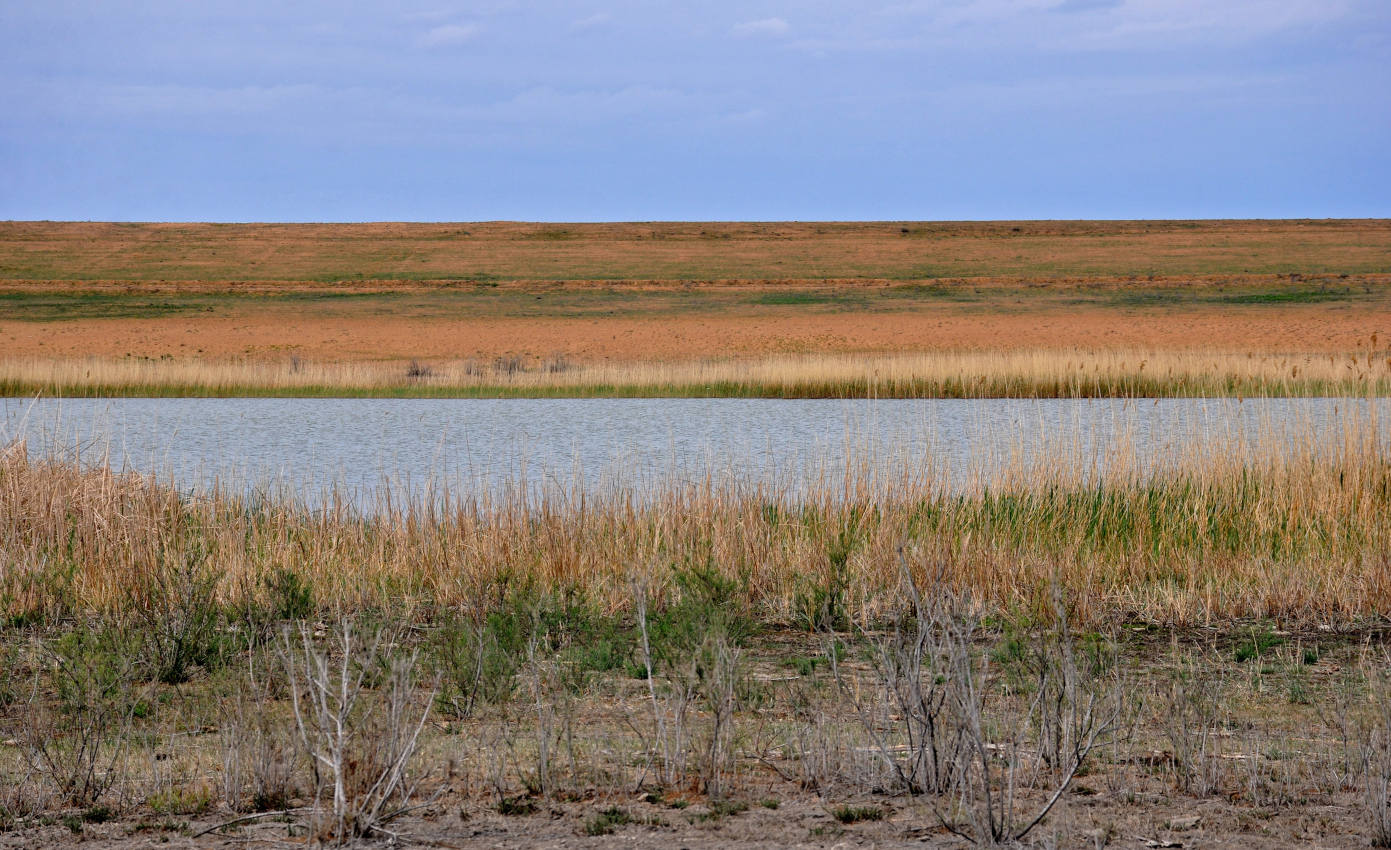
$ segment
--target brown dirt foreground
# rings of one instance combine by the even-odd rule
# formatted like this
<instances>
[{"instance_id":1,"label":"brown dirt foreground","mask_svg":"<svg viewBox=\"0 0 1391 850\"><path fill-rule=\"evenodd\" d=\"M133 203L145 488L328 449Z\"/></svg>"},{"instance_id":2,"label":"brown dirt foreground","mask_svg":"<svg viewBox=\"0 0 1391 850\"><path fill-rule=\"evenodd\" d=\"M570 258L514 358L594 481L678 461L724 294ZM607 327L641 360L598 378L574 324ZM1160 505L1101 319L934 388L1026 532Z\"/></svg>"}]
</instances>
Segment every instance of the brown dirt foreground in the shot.
<instances>
[{"instance_id":1,"label":"brown dirt foreground","mask_svg":"<svg viewBox=\"0 0 1391 850\"><path fill-rule=\"evenodd\" d=\"M595 804L553 803L528 816L508 817L483 807L438 807L393 823L394 838L359 842L359 846L404 846L455 848L595 848L616 847L706 850L713 848L815 848L968 847L969 843L940 829L928 803L885 806L885 819L842 826L822 803L810 796L782 802L775 810L756 805L739 814L701 821L708 808L700 803L678 812L666 805L634 801L624 806L639 824L621 826L610 835L585 835L585 823L595 812ZM1370 845L1351 793L1311 806L1260 808L1222 800L1186 801L1141 794L1123 804L1078 794L1024 845L1028 846L1094 848L1261 848L1282 847L1365 848ZM306 837L287 835L286 825L267 817L215 834L191 837L226 820L207 817L182 823L178 832L161 822L86 825L80 835L59 824L41 830L0 836L0 848L88 847L94 849L147 847L238 848L252 846L305 846Z\"/></svg>"}]
</instances>

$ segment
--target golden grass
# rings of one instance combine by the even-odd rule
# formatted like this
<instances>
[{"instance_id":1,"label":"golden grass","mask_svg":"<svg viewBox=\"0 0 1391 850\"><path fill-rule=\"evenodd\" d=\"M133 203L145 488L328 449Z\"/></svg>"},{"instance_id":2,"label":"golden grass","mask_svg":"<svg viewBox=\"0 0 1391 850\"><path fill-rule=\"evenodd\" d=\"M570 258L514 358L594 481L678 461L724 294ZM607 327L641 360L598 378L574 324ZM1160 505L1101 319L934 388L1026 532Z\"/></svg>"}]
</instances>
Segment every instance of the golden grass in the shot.
<instances>
[{"instance_id":1,"label":"golden grass","mask_svg":"<svg viewBox=\"0 0 1391 850\"><path fill-rule=\"evenodd\" d=\"M1230 352L1049 350L891 354L820 354L666 361L576 363L562 358L542 359L499 358L493 361L326 363L299 360L240 360L12 357L0 359L0 394L71 396L684 396L936 398L940 397L1157 397L1358 396L1391 394L1391 349L1378 348L1375 337L1359 352L1340 354L1263 354Z\"/></svg>"},{"instance_id":2,"label":"golden grass","mask_svg":"<svg viewBox=\"0 0 1391 850\"><path fill-rule=\"evenodd\" d=\"M1391 611L1391 457L1374 414L1336 436L1307 434L1294 454L1226 443L1176 452L1149 475L1119 466L1097 477L1065 452L1011 467L963 491L946 488L940 478L899 469L899 477L874 481L853 471L844 483L812 482L800 491L712 483L579 498L572 494L490 499L460 494L382 506L364 516L341 497L318 511L272 499L250 500L215 492L193 497L136 476L29 458L17 444L0 459L0 600L11 616L112 609L139 603L132 596L157 565L198 561L215 572L228 601L254 594L263 576L286 569L308 580L321 604L353 607L420 603L487 609L525 587L565 595L612 614L628 610L635 581L671 593L677 571L711 567L737 582L746 614L764 623L803 623L813 608L837 607L856 622L872 623L892 607L905 560L918 577L941 574L994 614L1047 617L1056 582L1066 587L1077 621L1090 626L1126 622L1193 625L1260 617L1300 626L1347 625Z\"/></svg>"}]
</instances>

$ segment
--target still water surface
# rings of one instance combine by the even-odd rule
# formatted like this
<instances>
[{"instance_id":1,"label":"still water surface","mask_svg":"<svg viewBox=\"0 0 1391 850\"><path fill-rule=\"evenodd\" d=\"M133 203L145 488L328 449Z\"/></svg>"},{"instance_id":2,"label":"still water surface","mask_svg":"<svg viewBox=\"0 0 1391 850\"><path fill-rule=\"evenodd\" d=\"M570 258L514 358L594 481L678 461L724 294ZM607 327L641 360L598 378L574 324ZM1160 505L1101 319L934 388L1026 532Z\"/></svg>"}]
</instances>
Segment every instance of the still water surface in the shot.
<instances>
[{"instance_id":1,"label":"still water surface","mask_svg":"<svg viewBox=\"0 0 1391 850\"><path fill-rule=\"evenodd\" d=\"M31 456L54 454L149 473L191 490L219 481L242 487L289 492L313 504L332 486L370 504L388 487L413 496L443 485L456 495L554 491L575 494L710 480L776 487L792 494L812 481L840 480L847 467L956 483L1032 460L1087 466L1125 461L1142 465L1204 443L1297 445L1338 439L1348 422L1373 420L1383 439L1391 435L1391 399L1125 400L896 400L594 399L482 400L210 399L0 399L0 444L25 438Z\"/></svg>"}]
</instances>

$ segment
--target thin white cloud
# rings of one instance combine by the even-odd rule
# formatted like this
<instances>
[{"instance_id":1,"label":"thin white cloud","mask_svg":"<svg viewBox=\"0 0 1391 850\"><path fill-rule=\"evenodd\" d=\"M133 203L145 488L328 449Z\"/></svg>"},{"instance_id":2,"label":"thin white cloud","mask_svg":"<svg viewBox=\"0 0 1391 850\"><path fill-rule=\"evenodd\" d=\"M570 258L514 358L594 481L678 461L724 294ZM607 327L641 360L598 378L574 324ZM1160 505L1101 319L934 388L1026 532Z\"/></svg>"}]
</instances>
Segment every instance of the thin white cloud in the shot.
<instances>
[{"instance_id":1,"label":"thin white cloud","mask_svg":"<svg viewBox=\"0 0 1391 850\"><path fill-rule=\"evenodd\" d=\"M747 37L752 36L780 36L786 34L791 27L785 19L777 17L755 20L740 23L733 26L731 31L737 36Z\"/></svg>"},{"instance_id":2,"label":"thin white cloud","mask_svg":"<svg viewBox=\"0 0 1391 850\"><path fill-rule=\"evenodd\" d=\"M94 86L83 91L63 90L60 96L72 105L91 112L135 118L160 115L190 116L243 115L272 112L289 106L299 107L325 95L327 91L313 84L293 84L270 86L246 86L222 88L171 84Z\"/></svg>"},{"instance_id":3,"label":"thin white cloud","mask_svg":"<svg viewBox=\"0 0 1391 850\"><path fill-rule=\"evenodd\" d=\"M842 52L883 53L895 51L952 51L980 53L1014 48L1062 54L1098 50L1159 53L1247 44L1325 26L1347 25L1363 0L1148 0L893 0L857 18L800 20L789 47L819 56Z\"/></svg>"},{"instance_id":4,"label":"thin white cloud","mask_svg":"<svg viewBox=\"0 0 1391 850\"><path fill-rule=\"evenodd\" d=\"M603 12L599 12L577 20L573 22L572 28L579 30L591 29L611 21L611 16L607 13Z\"/></svg>"},{"instance_id":5,"label":"thin white cloud","mask_svg":"<svg viewBox=\"0 0 1391 850\"><path fill-rule=\"evenodd\" d=\"M750 124L760 122L769 116L765 109L758 107L750 108L727 113L719 116L718 120L722 123L731 124Z\"/></svg>"},{"instance_id":6,"label":"thin white cloud","mask_svg":"<svg viewBox=\"0 0 1391 850\"><path fill-rule=\"evenodd\" d=\"M417 23L432 23L446 20L457 15L454 10L445 8L434 8L405 13L403 16L404 20Z\"/></svg>"},{"instance_id":7,"label":"thin white cloud","mask_svg":"<svg viewBox=\"0 0 1391 850\"><path fill-rule=\"evenodd\" d=\"M428 48L452 46L464 43L474 38L479 33L479 28L471 24L449 24L434 27L422 36L417 42L419 46Z\"/></svg>"},{"instance_id":8,"label":"thin white cloud","mask_svg":"<svg viewBox=\"0 0 1391 850\"><path fill-rule=\"evenodd\" d=\"M1052 11L1071 13L1083 13L1115 8L1123 4L1123 0L1063 0L1051 8Z\"/></svg>"},{"instance_id":9,"label":"thin white cloud","mask_svg":"<svg viewBox=\"0 0 1391 850\"><path fill-rule=\"evenodd\" d=\"M1085 37L1094 42L1125 45L1147 42L1154 39L1193 41L1240 42L1270 35L1333 22L1345 16L1348 10L1345 0L1242 0L1226 3L1211 3L1204 0L1131 0L1109 12L1110 27L1086 33Z\"/></svg>"}]
</instances>

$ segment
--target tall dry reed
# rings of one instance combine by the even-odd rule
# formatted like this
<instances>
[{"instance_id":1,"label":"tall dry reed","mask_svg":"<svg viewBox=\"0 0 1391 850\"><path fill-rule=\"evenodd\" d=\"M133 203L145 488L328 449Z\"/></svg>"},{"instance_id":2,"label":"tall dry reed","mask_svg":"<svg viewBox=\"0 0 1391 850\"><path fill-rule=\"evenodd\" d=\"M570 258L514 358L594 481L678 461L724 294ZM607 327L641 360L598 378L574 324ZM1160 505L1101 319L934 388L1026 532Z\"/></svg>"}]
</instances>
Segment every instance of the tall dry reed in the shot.
<instances>
[{"instance_id":1,"label":"tall dry reed","mask_svg":"<svg viewBox=\"0 0 1391 850\"><path fill-rule=\"evenodd\" d=\"M219 581L217 593L230 602L260 593L271 576L293 573L308 583L320 604L353 607L394 603L459 606L481 613L523 588L561 593L610 613L630 611L635 582L650 588L656 601L673 592L681 570L713 568L736 582L748 613L768 623L812 623L828 615L868 624L889 609L904 561L920 576L939 575L996 612L1048 618L1055 582L1067 588L1074 621L1082 626L1129 621L1185 625L1261 616L1301 625L1349 623L1391 611L1391 464L1375 421L1278 451L1246 450L1224 443L1188 450L1143 471L1123 466L1091 474L1062 454L1044 456L958 489L911 476L868 483L852 473L835 487L814 483L794 492L718 482L589 496L519 494L492 498L460 494L394 502L366 512L341 495L317 508L214 491L193 497L142 477L31 457L17 444L0 458L0 603L14 617L137 606L164 564L197 561Z\"/></svg>"},{"instance_id":2,"label":"tall dry reed","mask_svg":"<svg viewBox=\"0 0 1391 850\"><path fill-rule=\"evenodd\" d=\"M147 396L365 395L370 396L608 396L867 397L945 398L1332 396L1391 395L1391 352L1374 338L1356 352L1267 354L1196 351L1053 350L879 354L818 354L694 360L578 363L559 356L544 359L500 358L493 360L325 363L299 360L231 360L116 358L0 358L0 395Z\"/></svg>"}]
</instances>

